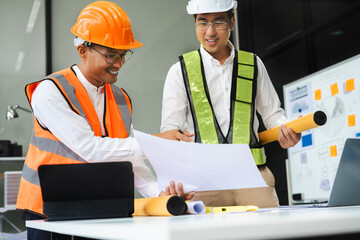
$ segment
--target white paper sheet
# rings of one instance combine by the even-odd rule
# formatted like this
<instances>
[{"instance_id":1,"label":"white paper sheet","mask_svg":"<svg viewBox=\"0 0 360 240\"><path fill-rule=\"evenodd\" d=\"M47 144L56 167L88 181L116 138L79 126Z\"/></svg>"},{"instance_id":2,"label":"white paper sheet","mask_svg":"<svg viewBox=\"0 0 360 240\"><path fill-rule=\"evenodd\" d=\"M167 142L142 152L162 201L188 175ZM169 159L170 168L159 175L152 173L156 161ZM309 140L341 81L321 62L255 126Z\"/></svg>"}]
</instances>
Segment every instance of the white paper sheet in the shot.
<instances>
[{"instance_id":1,"label":"white paper sheet","mask_svg":"<svg viewBox=\"0 0 360 240\"><path fill-rule=\"evenodd\" d=\"M184 192L197 191L220 190L262 187L267 187L255 163L248 145L246 144L206 144L182 142L164 139L137 131L133 131L138 143L152 165L157 175L160 190L165 191L166 186L169 185L170 180L183 183Z\"/></svg>"}]
</instances>

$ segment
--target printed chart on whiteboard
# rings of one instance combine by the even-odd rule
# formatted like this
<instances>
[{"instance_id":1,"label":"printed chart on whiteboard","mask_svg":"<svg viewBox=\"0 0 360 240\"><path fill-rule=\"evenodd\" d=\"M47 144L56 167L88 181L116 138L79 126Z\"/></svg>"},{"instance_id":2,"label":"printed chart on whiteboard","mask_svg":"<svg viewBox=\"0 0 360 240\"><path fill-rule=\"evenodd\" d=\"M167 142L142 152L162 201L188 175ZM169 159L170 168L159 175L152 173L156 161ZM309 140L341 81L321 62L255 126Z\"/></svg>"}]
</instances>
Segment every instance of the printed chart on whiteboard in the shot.
<instances>
[{"instance_id":1,"label":"printed chart on whiteboard","mask_svg":"<svg viewBox=\"0 0 360 240\"><path fill-rule=\"evenodd\" d=\"M360 138L360 132L360 54L354 57L288 84L283 86L284 98L284 104L287 117L290 120L294 120L300 115L306 115L315 111L320 110L326 113L327 117L327 123L323 126L303 132L301 140L298 144L288 150L289 170L291 188L292 194L302 194L304 200L315 200L320 201L329 199L331 190L345 141L348 138Z\"/></svg>"}]
</instances>

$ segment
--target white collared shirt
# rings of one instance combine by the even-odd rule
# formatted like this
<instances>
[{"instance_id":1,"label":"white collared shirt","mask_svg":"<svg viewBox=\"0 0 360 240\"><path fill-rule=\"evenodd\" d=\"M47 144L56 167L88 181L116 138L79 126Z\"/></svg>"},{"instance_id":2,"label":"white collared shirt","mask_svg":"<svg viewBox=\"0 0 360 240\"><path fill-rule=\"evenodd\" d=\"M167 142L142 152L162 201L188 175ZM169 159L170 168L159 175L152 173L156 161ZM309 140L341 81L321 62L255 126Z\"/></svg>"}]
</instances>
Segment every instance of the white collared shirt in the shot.
<instances>
[{"instance_id":1,"label":"white collared shirt","mask_svg":"<svg viewBox=\"0 0 360 240\"><path fill-rule=\"evenodd\" d=\"M101 137L96 136L87 121L72 110L54 83L48 80L43 80L37 87L33 93L31 103L34 114L42 126L48 128L60 141L85 160L89 162L132 161L135 178L135 186L141 194L147 197L155 197L159 195L160 191L158 187L156 179L152 174L150 169L145 163L143 159L144 155L140 147L133 134L133 127L131 126L129 137L123 139L119 138ZM80 81L88 93L92 101L101 124L101 131L104 136L105 133L103 124L104 104L104 87L97 87L88 82L76 65L72 67Z\"/></svg>"},{"instance_id":2,"label":"white collared shirt","mask_svg":"<svg viewBox=\"0 0 360 240\"><path fill-rule=\"evenodd\" d=\"M233 45L228 41L231 52L230 56L226 59L223 65L217 60L212 57L201 45L200 50L204 68L205 76L209 91L211 102L220 127L226 137L230 123L230 100L233 63L235 52ZM161 132L176 129L182 129L194 133L193 121L183 79L180 63L179 61L170 68L166 78L163 92ZM281 107L280 101L276 92L272 84L265 67L259 57L257 57L258 76L257 79L257 92L255 100L255 107L262 117L266 128L271 128L287 122L284 111ZM256 114L253 127L256 133L259 126L259 122Z\"/></svg>"}]
</instances>

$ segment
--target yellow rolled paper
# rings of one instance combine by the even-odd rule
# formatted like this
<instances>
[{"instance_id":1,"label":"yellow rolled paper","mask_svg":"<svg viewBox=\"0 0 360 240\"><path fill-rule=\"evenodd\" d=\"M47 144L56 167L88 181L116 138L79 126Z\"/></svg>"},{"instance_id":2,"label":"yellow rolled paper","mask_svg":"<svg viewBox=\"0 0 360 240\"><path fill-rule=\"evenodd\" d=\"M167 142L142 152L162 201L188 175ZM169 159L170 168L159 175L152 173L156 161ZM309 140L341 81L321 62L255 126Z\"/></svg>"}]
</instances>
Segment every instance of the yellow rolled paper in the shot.
<instances>
[{"instance_id":1,"label":"yellow rolled paper","mask_svg":"<svg viewBox=\"0 0 360 240\"><path fill-rule=\"evenodd\" d=\"M187 210L187 206L185 202L181 197L173 195L174 196L169 196L149 198L145 198L135 199L134 204L134 211L133 216L167 216L180 215L185 214L186 210Z\"/></svg>"},{"instance_id":2,"label":"yellow rolled paper","mask_svg":"<svg viewBox=\"0 0 360 240\"><path fill-rule=\"evenodd\" d=\"M288 128L290 128L296 133L300 133L307 130L315 128L321 126L325 124L327 120L327 117L325 113L321 111L317 111L315 112L307 115L294 120L287 123L284 125ZM280 125L276 127L259 133L259 139L261 143L261 144L265 144L278 140L278 133Z\"/></svg>"}]
</instances>

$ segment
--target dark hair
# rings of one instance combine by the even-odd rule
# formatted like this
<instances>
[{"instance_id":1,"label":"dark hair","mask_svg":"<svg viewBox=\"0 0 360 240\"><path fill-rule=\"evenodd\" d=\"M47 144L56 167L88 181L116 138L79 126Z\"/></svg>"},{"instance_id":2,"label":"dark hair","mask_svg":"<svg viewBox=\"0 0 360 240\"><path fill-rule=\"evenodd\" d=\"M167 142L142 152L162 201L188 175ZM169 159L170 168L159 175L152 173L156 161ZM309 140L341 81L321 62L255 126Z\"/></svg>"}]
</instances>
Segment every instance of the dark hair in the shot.
<instances>
[{"instance_id":1,"label":"dark hair","mask_svg":"<svg viewBox=\"0 0 360 240\"><path fill-rule=\"evenodd\" d=\"M231 9L226 12L226 13L229 19L229 22L234 16L234 11L235 10ZM194 16L194 20L196 20L197 14L192 15Z\"/></svg>"}]
</instances>

